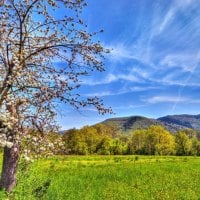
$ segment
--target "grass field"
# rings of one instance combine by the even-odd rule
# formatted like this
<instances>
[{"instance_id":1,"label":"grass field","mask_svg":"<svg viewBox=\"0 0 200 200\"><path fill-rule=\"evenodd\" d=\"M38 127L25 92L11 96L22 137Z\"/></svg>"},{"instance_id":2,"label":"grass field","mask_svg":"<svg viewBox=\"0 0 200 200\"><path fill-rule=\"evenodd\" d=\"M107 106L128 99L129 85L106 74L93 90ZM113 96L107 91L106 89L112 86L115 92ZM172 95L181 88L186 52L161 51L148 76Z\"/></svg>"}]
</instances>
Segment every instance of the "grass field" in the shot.
<instances>
[{"instance_id":1,"label":"grass field","mask_svg":"<svg viewBox=\"0 0 200 200\"><path fill-rule=\"evenodd\" d=\"M168 199L172 200L179 199L181 200L186 199L196 200L200 199L200 158L196 157L177 157L131 156L62 156L49 159L40 160L31 164L28 170L25 165L21 165L21 173L19 175L20 178L16 189L13 194L10 195L10 199L30 200L33 199L56 200L132 200L136 199L140 200L145 199L145 200L156 199L160 200ZM2 196L0 199L6 198Z\"/></svg>"}]
</instances>

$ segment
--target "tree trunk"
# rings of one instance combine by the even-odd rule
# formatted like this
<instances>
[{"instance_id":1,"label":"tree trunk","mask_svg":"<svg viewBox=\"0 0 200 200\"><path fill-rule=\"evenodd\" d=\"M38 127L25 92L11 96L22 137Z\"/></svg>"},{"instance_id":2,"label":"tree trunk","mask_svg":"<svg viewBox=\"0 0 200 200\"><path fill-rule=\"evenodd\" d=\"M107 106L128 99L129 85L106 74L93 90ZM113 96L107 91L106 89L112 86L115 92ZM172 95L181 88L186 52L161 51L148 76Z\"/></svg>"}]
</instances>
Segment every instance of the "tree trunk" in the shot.
<instances>
[{"instance_id":1,"label":"tree trunk","mask_svg":"<svg viewBox=\"0 0 200 200\"><path fill-rule=\"evenodd\" d=\"M16 178L17 170L19 159L19 149L18 145L14 144L12 148L4 147L3 161L2 168L1 178L0 183L0 187L1 189L5 189L7 192L11 192L15 186L16 184Z\"/></svg>"}]
</instances>

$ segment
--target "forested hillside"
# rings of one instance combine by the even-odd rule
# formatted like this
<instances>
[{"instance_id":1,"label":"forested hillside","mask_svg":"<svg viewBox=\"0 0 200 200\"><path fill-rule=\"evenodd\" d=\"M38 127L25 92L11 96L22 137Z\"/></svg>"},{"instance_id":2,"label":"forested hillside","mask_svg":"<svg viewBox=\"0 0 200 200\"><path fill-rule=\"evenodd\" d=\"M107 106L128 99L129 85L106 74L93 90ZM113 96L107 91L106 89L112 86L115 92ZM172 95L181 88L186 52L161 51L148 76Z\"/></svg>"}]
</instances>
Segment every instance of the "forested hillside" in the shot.
<instances>
[{"instance_id":1,"label":"forested hillside","mask_svg":"<svg viewBox=\"0 0 200 200\"><path fill-rule=\"evenodd\" d=\"M116 118L111 118L104 121L101 123L108 125L112 125L119 128L122 132L128 132L130 131L148 127L151 125L160 125L164 127L169 131L172 133L178 132L176 131L189 128L191 129L200 130L200 115L171 115L167 116L156 119L149 118L141 116L135 116Z\"/></svg>"},{"instance_id":2,"label":"forested hillside","mask_svg":"<svg viewBox=\"0 0 200 200\"><path fill-rule=\"evenodd\" d=\"M200 130L200 115L190 115L184 114L186 115L171 115L159 118L158 120L163 123L167 125L175 125L179 126L180 130L182 128L189 128L193 129Z\"/></svg>"}]
</instances>

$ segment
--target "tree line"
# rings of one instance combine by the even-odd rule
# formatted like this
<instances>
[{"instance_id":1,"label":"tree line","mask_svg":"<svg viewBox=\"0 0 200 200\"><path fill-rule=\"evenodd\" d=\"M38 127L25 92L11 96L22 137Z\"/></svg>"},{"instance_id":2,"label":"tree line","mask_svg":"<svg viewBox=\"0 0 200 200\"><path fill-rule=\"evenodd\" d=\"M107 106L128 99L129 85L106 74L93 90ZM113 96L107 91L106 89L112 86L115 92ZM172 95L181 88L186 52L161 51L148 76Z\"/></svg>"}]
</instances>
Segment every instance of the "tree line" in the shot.
<instances>
[{"instance_id":1,"label":"tree line","mask_svg":"<svg viewBox=\"0 0 200 200\"><path fill-rule=\"evenodd\" d=\"M145 129L140 129L132 131L128 134L123 134L118 130L114 127L101 124L98 124L93 126L86 126L80 129L71 129L65 132L62 136L62 140L64 144L64 154L85 155L93 154L108 155L129 155L133 154L146 155L194 155L200 156L200 131L189 129L180 130L173 134L160 125L153 125Z\"/></svg>"},{"instance_id":2,"label":"tree line","mask_svg":"<svg viewBox=\"0 0 200 200\"><path fill-rule=\"evenodd\" d=\"M145 129L141 129L133 130L126 134L122 132L115 126L101 124L97 124L92 126L86 126L80 129L70 129L64 132L63 134L50 132L43 135L39 132L35 130L31 130L26 138L22 141L21 150L21 155L27 160L35 159L41 157L56 155L90 155L94 154L99 155L162 155L195 156L200 156L200 130L186 129L180 130L173 134L160 125L152 125Z\"/></svg>"}]
</instances>

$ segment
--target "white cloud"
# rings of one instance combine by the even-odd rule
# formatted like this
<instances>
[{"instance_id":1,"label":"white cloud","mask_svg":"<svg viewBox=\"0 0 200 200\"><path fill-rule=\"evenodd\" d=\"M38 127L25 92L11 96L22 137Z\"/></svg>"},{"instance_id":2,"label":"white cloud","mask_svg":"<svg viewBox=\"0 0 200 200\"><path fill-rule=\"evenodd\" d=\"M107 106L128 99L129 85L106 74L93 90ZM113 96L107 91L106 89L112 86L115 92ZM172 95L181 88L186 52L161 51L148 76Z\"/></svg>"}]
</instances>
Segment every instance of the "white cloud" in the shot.
<instances>
[{"instance_id":1,"label":"white cloud","mask_svg":"<svg viewBox=\"0 0 200 200\"><path fill-rule=\"evenodd\" d=\"M92 86L99 85L107 84L117 81L117 79L115 75L113 74L107 74L105 78L100 80L96 80L88 78L87 79L83 79L81 80L81 84L86 85Z\"/></svg>"},{"instance_id":2,"label":"white cloud","mask_svg":"<svg viewBox=\"0 0 200 200\"><path fill-rule=\"evenodd\" d=\"M162 103L168 103L183 102L187 102L188 100L187 98L176 96L154 96L148 99L143 99L143 101L144 101L151 104Z\"/></svg>"},{"instance_id":3,"label":"white cloud","mask_svg":"<svg viewBox=\"0 0 200 200\"><path fill-rule=\"evenodd\" d=\"M189 79L192 78L189 73L189 76L185 79L181 79L183 80L179 79L178 81L178 77L180 74L181 73L177 74L177 72L170 74L165 76L165 77L162 78L162 80L156 82L161 83L167 86L172 86L177 85L175 86L180 86L180 88L182 88L186 86L195 87L200 87L200 83L196 81L192 80ZM154 80L155 82L157 81L155 80Z\"/></svg>"},{"instance_id":4,"label":"white cloud","mask_svg":"<svg viewBox=\"0 0 200 200\"><path fill-rule=\"evenodd\" d=\"M133 67L131 71L131 73L136 74L137 74L141 77L145 78L146 79L147 77L147 80L151 73L152 72L148 72L152 69L141 69L141 67L137 66L138 67Z\"/></svg>"},{"instance_id":5,"label":"white cloud","mask_svg":"<svg viewBox=\"0 0 200 200\"><path fill-rule=\"evenodd\" d=\"M130 105L116 106L112 108L115 110L121 110L134 109L143 107L147 106L147 104L143 104L137 105L139 104L135 105L137 104L130 104Z\"/></svg>"},{"instance_id":6,"label":"white cloud","mask_svg":"<svg viewBox=\"0 0 200 200\"><path fill-rule=\"evenodd\" d=\"M85 94L85 96L95 96L100 97L111 96L115 96L124 94L132 92L132 90L126 90L122 89L118 91L113 92L115 91L104 91L100 92L92 93Z\"/></svg>"},{"instance_id":7,"label":"white cloud","mask_svg":"<svg viewBox=\"0 0 200 200\"><path fill-rule=\"evenodd\" d=\"M115 95L117 94L110 91L102 91L104 92L90 93L84 95L89 97L92 96L102 97L107 96L109 96Z\"/></svg>"},{"instance_id":8,"label":"white cloud","mask_svg":"<svg viewBox=\"0 0 200 200\"><path fill-rule=\"evenodd\" d=\"M164 66L171 67L180 67L183 71L188 72L193 72L196 65L199 61L200 59L198 54L190 54L184 53L180 53L178 54L171 54L167 55L161 60L160 64Z\"/></svg>"},{"instance_id":9,"label":"white cloud","mask_svg":"<svg viewBox=\"0 0 200 200\"><path fill-rule=\"evenodd\" d=\"M185 9L197 0L183 0L185 1L176 0L175 3L175 7L176 5L177 9Z\"/></svg>"},{"instance_id":10,"label":"white cloud","mask_svg":"<svg viewBox=\"0 0 200 200\"><path fill-rule=\"evenodd\" d=\"M117 78L117 80L121 80L133 82L141 82L141 79L140 79L134 75L132 74L126 74L128 75L124 74L120 74L116 76Z\"/></svg>"},{"instance_id":11,"label":"white cloud","mask_svg":"<svg viewBox=\"0 0 200 200\"><path fill-rule=\"evenodd\" d=\"M88 79L82 79L81 83L84 85L94 86L97 85L109 84L115 82L122 80L120 81L140 82L141 84L142 80L140 78L132 74L111 74L111 73L107 75L106 76L105 78L100 80Z\"/></svg>"},{"instance_id":12,"label":"white cloud","mask_svg":"<svg viewBox=\"0 0 200 200\"><path fill-rule=\"evenodd\" d=\"M109 46L104 47L112 50L111 51L110 53L109 53L107 58L112 62L115 63L115 62L119 62L127 60L133 60L138 61L141 63L146 64L150 67L155 67L150 58L151 58L151 47L149 41L149 35L145 33L145 35L142 35L138 42L134 43L135 44L130 43L129 46L126 45L122 42L115 43Z\"/></svg>"},{"instance_id":13,"label":"white cloud","mask_svg":"<svg viewBox=\"0 0 200 200\"><path fill-rule=\"evenodd\" d=\"M187 8L187 7L191 5L192 2L194 2L194 0L187 0L179 1L181 0L177 0L175 1L174 1L171 7L166 14L161 22L159 26L159 30L157 34L161 34L173 20L174 19L176 14L179 10L183 10Z\"/></svg>"},{"instance_id":14,"label":"white cloud","mask_svg":"<svg viewBox=\"0 0 200 200\"><path fill-rule=\"evenodd\" d=\"M143 86L144 87L140 86L133 86L132 88L131 86L131 91L134 92L138 92L150 90L157 89L161 88L158 86L157 87L151 86L145 86L147 87Z\"/></svg>"},{"instance_id":15,"label":"white cloud","mask_svg":"<svg viewBox=\"0 0 200 200\"><path fill-rule=\"evenodd\" d=\"M163 20L159 26L159 33L158 31L159 35L162 31L163 33L163 31L167 26L170 22L171 21L173 20L175 13L175 9L173 8L169 10L165 16Z\"/></svg>"},{"instance_id":16,"label":"white cloud","mask_svg":"<svg viewBox=\"0 0 200 200\"><path fill-rule=\"evenodd\" d=\"M142 101L144 102L152 104L163 103L173 103L177 104L180 103L195 104L200 104L200 100L193 99L188 97L176 96L152 96L154 97L146 98L147 99L143 98ZM175 108L173 104L173 106L173 111Z\"/></svg>"},{"instance_id":17,"label":"white cloud","mask_svg":"<svg viewBox=\"0 0 200 200\"><path fill-rule=\"evenodd\" d=\"M161 87L157 86L156 87L150 86L134 86L132 87L124 87L120 89L117 91L104 91L100 92L92 93L85 94L85 96L96 96L101 97L105 96L103 97L108 96L115 96L119 95L126 94L134 92L140 92L149 90L158 89Z\"/></svg>"},{"instance_id":18,"label":"white cloud","mask_svg":"<svg viewBox=\"0 0 200 200\"><path fill-rule=\"evenodd\" d=\"M132 48L128 48L122 43L117 43L119 44L114 44L116 45L105 47L111 50L109 55L109 59L115 60L116 61L120 61L122 59L137 59L135 55L134 56L134 51L130 50Z\"/></svg>"}]
</instances>

